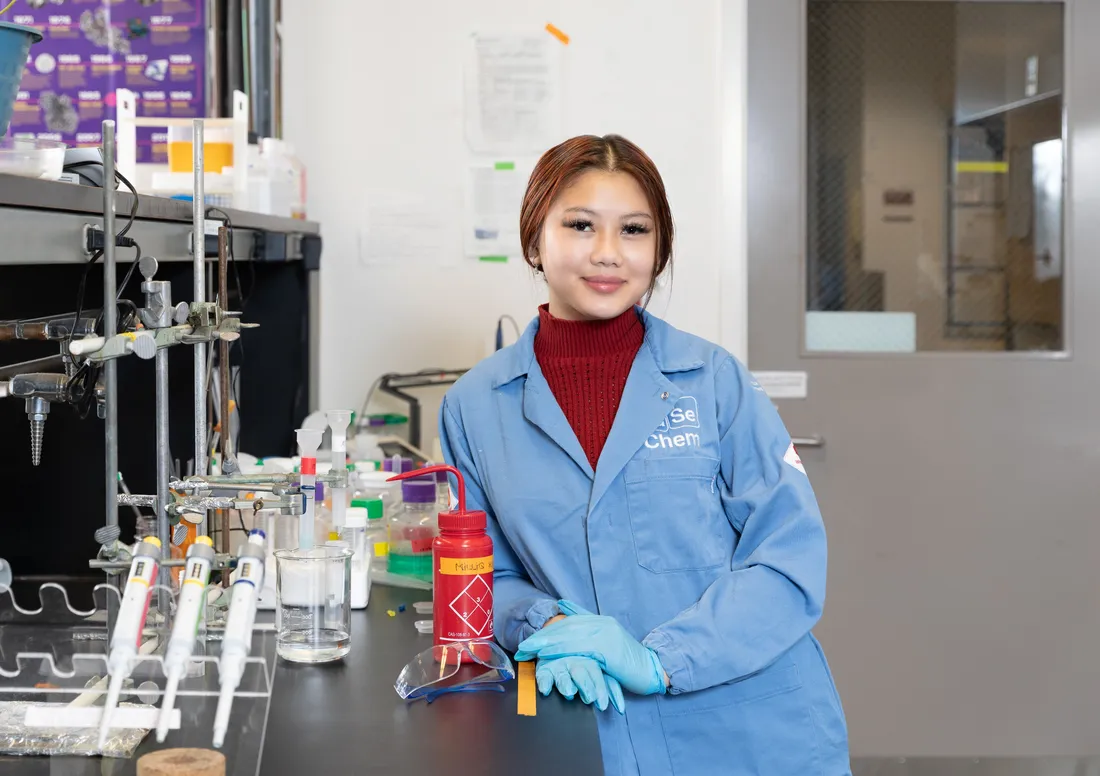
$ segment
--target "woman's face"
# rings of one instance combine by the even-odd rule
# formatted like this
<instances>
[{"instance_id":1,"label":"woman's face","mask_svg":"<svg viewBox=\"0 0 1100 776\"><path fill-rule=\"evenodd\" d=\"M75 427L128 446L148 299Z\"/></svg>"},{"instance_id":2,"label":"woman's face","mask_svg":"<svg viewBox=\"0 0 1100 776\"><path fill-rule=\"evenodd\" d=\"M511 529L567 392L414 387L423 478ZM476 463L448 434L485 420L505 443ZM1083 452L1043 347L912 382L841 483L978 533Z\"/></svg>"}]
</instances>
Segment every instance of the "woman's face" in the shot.
<instances>
[{"instance_id":1,"label":"woman's face","mask_svg":"<svg viewBox=\"0 0 1100 776\"><path fill-rule=\"evenodd\" d=\"M635 179L627 173L590 170L580 175L560 193L548 212L540 238L536 263L541 263L549 289L549 311L555 317L568 320L608 320L616 317L641 300L649 287L656 259L655 221L644 192Z\"/></svg>"}]
</instances>

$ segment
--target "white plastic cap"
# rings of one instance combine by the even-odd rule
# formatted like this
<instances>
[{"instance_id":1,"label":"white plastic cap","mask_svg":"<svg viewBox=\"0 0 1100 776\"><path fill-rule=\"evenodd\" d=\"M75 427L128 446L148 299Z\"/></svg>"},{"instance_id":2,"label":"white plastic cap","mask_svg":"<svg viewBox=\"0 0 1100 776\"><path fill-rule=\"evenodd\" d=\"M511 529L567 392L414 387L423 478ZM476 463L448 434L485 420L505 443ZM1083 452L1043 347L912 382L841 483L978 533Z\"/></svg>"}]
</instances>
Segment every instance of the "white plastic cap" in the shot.
<instances>
[{"instance_id":1,"label":"white plastic cap","mask_svg":"<svg viewBox=\"0 0 1100 776\"><path fill-rule=\"evenodd\" d=\"M303 457L313 457L320 446L323 432L320 430L302 428L296 430L297 441Z\"/></svg>"},{"instance_id":2,"label":"white plastic cap","mask_svg":"<svg viewBox=\"0 0 1100 776\"><path fill-rule=\"evenodd\" d=\"M349 528L363 528L367 527L368 521L368 513L367 509L360 507L347 507L345 514L345 526Z\"/></svg>"},{"instance_id":3,"label":"white plastic cap","mask_svg":"<svg viewBox=\"0 0 1100 776\"><path fill-rule=\"evenodd\" d=\"M393 472L379 471L365 471L357 473L361 482L372 487L391 487L400 488L401 481L388 482L389 478L395 476Z\"/></svg>"}]
</instances>

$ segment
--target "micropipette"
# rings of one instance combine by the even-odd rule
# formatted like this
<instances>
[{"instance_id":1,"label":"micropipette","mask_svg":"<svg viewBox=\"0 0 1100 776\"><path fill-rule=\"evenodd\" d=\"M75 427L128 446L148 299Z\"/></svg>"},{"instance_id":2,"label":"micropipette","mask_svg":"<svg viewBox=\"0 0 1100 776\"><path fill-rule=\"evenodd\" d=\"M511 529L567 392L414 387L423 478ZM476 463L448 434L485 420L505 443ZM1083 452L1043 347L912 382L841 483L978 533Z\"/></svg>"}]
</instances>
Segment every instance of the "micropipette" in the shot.
<instances>
[{"instance_id":1,"label":"micropipette","mask_svg":"<svg viewBox=\"0 0 1100 776\"><path fill-rule=\"evenodd\" d=\"M221 655L219 660L220 694L215 717L213 742L214 748L220 748L225 739L234 693L239 685L250 650L258 596L263 581L266 537L262 530L255 529L250 532L247 543L241 547L237 568L238 577L233 584Z\"/></svg>"},{"instance_id":2,"label":"micropipette","mask_svg":"<svg viewBox=\"0 0 1100 776\"><path fill-rule=\"evenodd\" d=\"M347 462L347 430L351 420L351 410L329 410L326 414L329 423L332 449L332 471L338 474L346 472ZM334 487L332 498L332 505L333 525L338 529L342 529L346 522L345 518L347 506L347 489L343 487Z\"/></svg>"},{"instance_id":3,"label":"micropipette","mask_svg":"<svg viewBox=\"0 0 1100 776\"><path fill-rule=\"evenodd\" d=\"M316 452L321 443L322 431L310 429L300 429L296 431L301 457L300 471L301 475L301 490L305 501L303 513L300 519L299 549L311 549L314 543L316 472Z\"/></svg>"},{"instance_id":4,"label":"micropipette","mask_svg":"<svg viewBox=\"0 0 1100 776\"><path fill-rule=\"evenodd\" d=\"M109 730L111 717L120 695L123 682L133 669L132 663L138 652L152 591L152 586L157 574L162 546L156 537L147 537L138 546L134 554L129 577L121 603L111 640L108 661L108 672L110 676L107 698L101 720L98 746L101 750L105 745Z\"/></svg>"},{"instance_id":5,"label":"micropipette","mask_svg":"<svg viewBox=\"0 0 1100 776\"><path fill-rule=\"evenodd\" d=\"M184 576L178 599L176 619L166 651L164 665L167 683L156 731L158 742L163 742L167 735L169 721L179 683L186 670L187 663L192 654L205 599L205 594L215 556L212 539L206 536L198 536L188 550Z\"/></svg>"}]
</instances>

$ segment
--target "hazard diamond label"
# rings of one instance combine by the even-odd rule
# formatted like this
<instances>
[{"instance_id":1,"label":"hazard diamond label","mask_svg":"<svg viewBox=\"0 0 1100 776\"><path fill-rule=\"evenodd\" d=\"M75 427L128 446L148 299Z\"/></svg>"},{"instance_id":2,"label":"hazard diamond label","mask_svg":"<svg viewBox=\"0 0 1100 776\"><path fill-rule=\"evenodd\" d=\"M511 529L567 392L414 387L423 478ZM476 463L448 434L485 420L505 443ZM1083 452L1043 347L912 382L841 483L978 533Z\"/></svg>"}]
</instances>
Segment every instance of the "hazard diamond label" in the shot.
<instances>
[{"instance_id":1,"label":"hazard diamond label","mask_svg":"<svg viewBox=\"0 0 1100 776\"><path fill-rule=\"evenodd\" d=\"M462 619L475 635L481 636L492 621L493 613L492 589L479 574L471 582L450 604L450 608Z\"/></svg>"}]
</instances>

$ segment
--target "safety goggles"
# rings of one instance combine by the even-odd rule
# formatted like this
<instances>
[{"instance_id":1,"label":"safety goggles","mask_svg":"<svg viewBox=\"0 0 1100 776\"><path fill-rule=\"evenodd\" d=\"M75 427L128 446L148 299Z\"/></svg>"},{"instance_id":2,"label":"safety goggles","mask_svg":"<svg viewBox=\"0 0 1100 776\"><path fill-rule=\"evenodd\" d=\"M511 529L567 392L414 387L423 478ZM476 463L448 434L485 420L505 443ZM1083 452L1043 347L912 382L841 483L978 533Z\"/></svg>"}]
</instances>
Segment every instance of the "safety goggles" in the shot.
<instances>
[{"instance_id":1,"label":"safety goggles","mask_svg":"<svg viewBox=\"0 0 1100 776\"><path fill-rule=\"evenodd\" d=\"M515 678L515 673L511 661L502 649L493 642L485 641L472 641L434 646L418 654L401 672L394 686L399 696L406 700L417 700L425 697L429 702L441 694L486 689L504 691L498 684Z\"/></svg>"}]
</instances>

